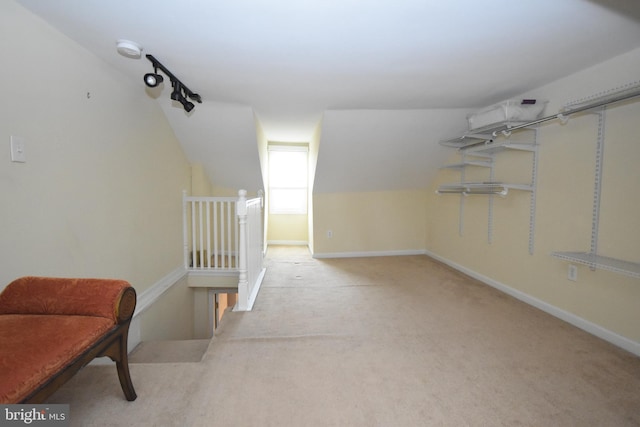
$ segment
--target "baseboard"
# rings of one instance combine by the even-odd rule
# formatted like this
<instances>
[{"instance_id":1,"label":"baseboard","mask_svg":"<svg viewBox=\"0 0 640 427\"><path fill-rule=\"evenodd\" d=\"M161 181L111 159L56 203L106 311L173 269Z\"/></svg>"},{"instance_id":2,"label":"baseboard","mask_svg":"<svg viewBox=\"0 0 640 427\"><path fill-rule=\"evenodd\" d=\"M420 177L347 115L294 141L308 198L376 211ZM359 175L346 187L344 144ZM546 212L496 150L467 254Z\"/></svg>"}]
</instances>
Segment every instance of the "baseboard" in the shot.
<instances>
[{"instance_id":1,"label":"baseboard","mask_svg":"<svg viewBox=\"0 0 640 427\"><path fill-rule=\"evenodd\" d=\"M308 246L309 242L307 241L291 240L269 240L266 245L283 246Z\"/></svg>"},{"instance_id":2,"label":"baseboard","mask_svg":"<svg viewBox=\"0 0 640 427\"><path fill-rule=\"evenodd\" d=\"M262 269L257 278L252 291L251 295L249 296L248 307L248 311L252 310L254 304L260 289L266 272L266 268L262 268Z\"/></svg>"},{"instance_id":3,"label":"baseboard","mask_svg":"<svg viewBox=\"0 0 640 427\"><path fill-rule=\"evenodd\" d=\"M426 254L425 250L400 250L396 251L376 251L354 252L344 252L322 253L313 253L313 258L344 258L367 257L395 256L420 255L424 255Z\"/></svg>"},{"instance_id":4,"label":"baseboard","mask_svg":"<svg viewBox=\"0 0 640 427\"><path fill-rule=\"evenodd\" d=\"M237 312L252 311L252 309L260 289L266 272L266 268L262 268L255 281L253 285L252 290L250 295L248 295L248 299L245 304L245 302L240 300L240 294L238 294L238 300L236 304L233 308L233 311Z\"/></svg>"},{"instance_id":5,"label":"baseboard","mask_svg":"<svg viewBox=\"0 0 640 427\"><path fill-rule=\"evenodd\" d=\"M443 263L461 272L528 304L577 327L591 334L611 343L640 357L640 343L634 341L606 329L601 326L525 293L515 289L488 277L478 273L452 261L442 257L426 249L425 254L430 257Z\"/></svg>"}]
</instances>

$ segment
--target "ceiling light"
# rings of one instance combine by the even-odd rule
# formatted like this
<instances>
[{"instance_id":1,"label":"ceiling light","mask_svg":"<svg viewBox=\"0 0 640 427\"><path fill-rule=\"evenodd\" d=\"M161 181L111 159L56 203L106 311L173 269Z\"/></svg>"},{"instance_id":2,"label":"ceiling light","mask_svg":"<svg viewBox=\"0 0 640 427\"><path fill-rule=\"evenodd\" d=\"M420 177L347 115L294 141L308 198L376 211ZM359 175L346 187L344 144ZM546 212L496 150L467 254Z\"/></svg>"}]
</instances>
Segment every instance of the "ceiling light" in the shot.
<instances>
[{"instance_id":1,"label":"ceiling light","mask_svg":"<svg viewBox=\"0 0 640 427\"><path fill-rule=\"evenodd\" d=\"M144 81L147 86L152 88L158 86L158 84L162 83L164 79L163 78L160 74L154 73L148 73L144 75Z\"/></svg>"},{"instance_id":2,"label":"ceiling light","mask_svg":"<svg viewBox=\"0 0 640 427\"><path fill-rule=\"evenodd\" d=\"M128 58L137 59L141 58L142 47L138 44L132 41L121 39L116 42L116 44L118 53Z\"/></svg>"},{"instance_id":3,"label":"ceiling light","mask_svg":"<svg viewBox=\"0 0 640 427\"><path fill-rule=\"evenodd\" d=\"M200 95L193 92L188 88L179 80L165 67L156 59L151 55L147 54L146 57L152 64L154 68L154 72L145 74L144 79L145 84L149 87L155 87L163 81L163 77L157 73L160 70L169 77L173 88L170 98L181 103L186 112L192 111L195 106L192 102L188 101L187 97L199 103L203 103Z\"/></svg>"}]
</instances>

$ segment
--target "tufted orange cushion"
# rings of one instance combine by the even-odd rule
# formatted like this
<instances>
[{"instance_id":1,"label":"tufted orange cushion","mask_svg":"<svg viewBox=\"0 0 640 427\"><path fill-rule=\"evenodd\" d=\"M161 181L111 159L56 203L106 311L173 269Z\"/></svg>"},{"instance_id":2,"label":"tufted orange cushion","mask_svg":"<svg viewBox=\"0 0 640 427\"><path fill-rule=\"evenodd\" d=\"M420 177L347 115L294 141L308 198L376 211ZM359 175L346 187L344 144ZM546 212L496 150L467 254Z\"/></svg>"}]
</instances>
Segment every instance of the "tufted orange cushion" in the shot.
<instances>
[{"instance_id":1,"label":"tufted orange cushion","mask_svg":"<svg viewBox=\"0 0 640 427\"><path fill-rule=\"evenodd\" d=\"M0 295L0 314L57 314L106 317L117 323L118 302L125 288L130 287L129 283L123 280L80 278L76 279L62 278L38 277L29 276L17 279L8 285Z\"/></svg>"},{"instance_id":2,"label":"tufted orange cushion","mask_svg":"<svg viewBox=\"0 0 640 427\"><path fill-rule=\"evenodd\" d=\"M30 393L71 362L115 326L113 321L103 317L24 314L5 314L0 316L0 403L16 403L27 397Z\"/></svg>"}]
</instances>

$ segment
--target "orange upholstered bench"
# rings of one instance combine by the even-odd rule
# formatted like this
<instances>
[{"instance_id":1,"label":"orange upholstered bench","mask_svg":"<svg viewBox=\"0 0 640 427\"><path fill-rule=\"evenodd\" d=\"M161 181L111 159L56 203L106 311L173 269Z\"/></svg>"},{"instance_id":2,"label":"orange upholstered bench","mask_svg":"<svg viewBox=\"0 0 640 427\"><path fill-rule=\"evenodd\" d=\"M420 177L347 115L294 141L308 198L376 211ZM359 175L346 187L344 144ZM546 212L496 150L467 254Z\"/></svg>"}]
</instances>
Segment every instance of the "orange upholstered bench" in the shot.
<instances>
[{"instance_id":1,"label":"orange upholstered bench","mask_svg":"<svg viewBox=\"0 0 640 427\"><path fill-rule=\"evenodd\" d=\"M135 308L136 296L134 288L126 281L109 279L82 279L31 277L23 277L12 282L0 294L0 403L41 403L83 367L96 357L108 356L115 361L121 386L127 400L132 401L137 397L130 378L127 354L127 341L129 325Z\"/></svg>"}]
</instances>

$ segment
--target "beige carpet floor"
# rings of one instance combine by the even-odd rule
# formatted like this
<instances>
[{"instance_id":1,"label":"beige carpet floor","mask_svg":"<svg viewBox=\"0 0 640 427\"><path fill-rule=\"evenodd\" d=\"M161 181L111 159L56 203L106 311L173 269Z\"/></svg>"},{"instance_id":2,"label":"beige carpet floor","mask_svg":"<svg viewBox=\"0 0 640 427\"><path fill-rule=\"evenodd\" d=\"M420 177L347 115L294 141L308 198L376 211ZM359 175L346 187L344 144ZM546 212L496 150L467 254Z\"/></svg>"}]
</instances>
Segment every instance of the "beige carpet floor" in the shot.
<instances>
[{"instance_id":1,"label":"beige carpet floor","mask_svg":"<svg viewBox=\"0 0 640 427\"><path fill-rule=\"evenodd\" d=\"M268 250L266 278L252 313L226 313L201 362L131 363L131 373L139 398L134 402L124 401L113 366L88 366L51 398L50 403L70 403L72 426L559 426L640 426L640 358L626 352L425 257L417 256L312 260L305 248L273 247Z\"/></svg>"}]
</instances>

